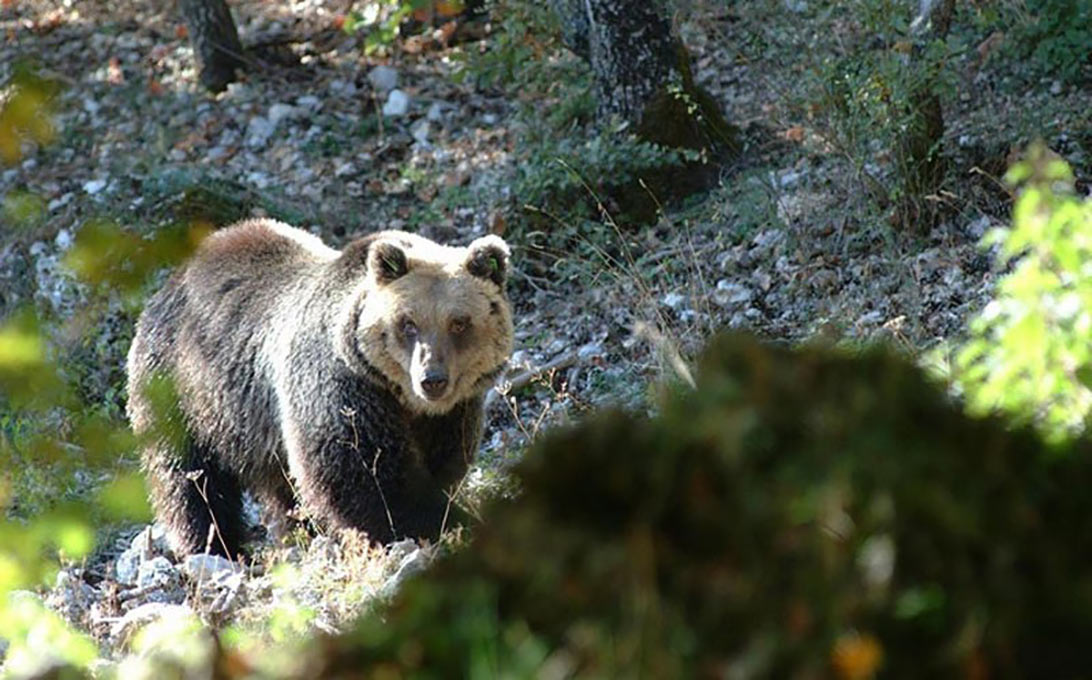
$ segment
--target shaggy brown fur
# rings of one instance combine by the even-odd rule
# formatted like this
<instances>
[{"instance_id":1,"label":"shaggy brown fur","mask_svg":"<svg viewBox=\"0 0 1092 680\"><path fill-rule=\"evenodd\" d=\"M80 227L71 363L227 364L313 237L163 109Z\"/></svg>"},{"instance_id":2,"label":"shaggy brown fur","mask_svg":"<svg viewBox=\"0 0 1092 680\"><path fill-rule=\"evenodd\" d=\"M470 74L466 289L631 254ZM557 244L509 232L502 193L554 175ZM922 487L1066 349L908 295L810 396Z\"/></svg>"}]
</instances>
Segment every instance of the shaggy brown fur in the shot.
<instances>
[{"instance_id":1,"label":"shaggy brown fur","mask_svg":"<svg viewBox=\"0 0 1092 680\"><path fill-rule=\"evenodd\" d=\"M509 254L503 240L489 235L463 248L445 247L413 234L391 231L374 233L336 252L311 234L271 220L248 220L213 234L148 304L138 322L128 361L129 415L135 431L145 439L143 458L156 510L179 554L212 551L234 557L243 541L242 492L251 489L273 519L283 519L299 500L306 514L324 526L357 528L381 543L403 536L436 537L448 511L450 489L464 474L480 440L482 395L506 362L512 347L511 309L504 290ZM178 400L158 398L154 386L165 381Z\"/></svg>"}]
</instances>

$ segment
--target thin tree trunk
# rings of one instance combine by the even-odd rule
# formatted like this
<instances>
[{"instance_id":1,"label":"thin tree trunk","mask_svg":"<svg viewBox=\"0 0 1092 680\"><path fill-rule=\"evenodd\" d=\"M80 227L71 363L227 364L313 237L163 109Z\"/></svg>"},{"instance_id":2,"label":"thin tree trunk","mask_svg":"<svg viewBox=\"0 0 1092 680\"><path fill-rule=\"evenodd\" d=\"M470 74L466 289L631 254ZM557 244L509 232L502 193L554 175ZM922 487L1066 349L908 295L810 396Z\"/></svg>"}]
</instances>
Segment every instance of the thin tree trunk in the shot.
<instances>
[{"instance_id":1,"label":"thin tree trunk","mask_svg":"<svg viewBox=\"0 0 1092 680\"><path fill-rule=\"evenodd\" d=\"M898 148L898 157L906 182L906 193L902 205L898 207L899 219L903 226L919 232L928 231L938 219L938 204L929 198L941 189L946 172L941 146L945 128L941 100L936 91L935 74L927 73L910 95L910 119L907 131ZM921 0L918 18L912 24L919 37L910 59L918 61L927 41L946 38L951 26L955 0Z\"/></svg>"},{"instance_id":2,"label":"thin tree trunk","mask_svg":"<svg viewBox=\"0 0 1092 680\"><path fill-rule=\"evenodd\" d=\"M670 25L651 0L550 0L561 23L563 40L573 52L588 62L594 75L598 120L604 124L615 118L623 120L640 139L670 148L699 151L706 159L722 159L735 155L740 149L738 130L727 122L715 100L693 81L687 50L673 34ZM677 170L648 178L665 197L680 197L707 186L718 174L713 163L694 162L686 165L682 172Z\"/></svg>"},{"instance_id":3,"label":"thin tree trunk","mask_svg":"<svg viewBox=\"0 0 1092 680\"><path fill-rule=\"evenodd\" d=\"M235 24L225 0L180 0L180 9L186 23L195 55L201 83L210 91L219 92L225 89L228 84L236 79L236 70L244 68L242 57L243 50L239 40Z\"/></svg>"}]
</instances>

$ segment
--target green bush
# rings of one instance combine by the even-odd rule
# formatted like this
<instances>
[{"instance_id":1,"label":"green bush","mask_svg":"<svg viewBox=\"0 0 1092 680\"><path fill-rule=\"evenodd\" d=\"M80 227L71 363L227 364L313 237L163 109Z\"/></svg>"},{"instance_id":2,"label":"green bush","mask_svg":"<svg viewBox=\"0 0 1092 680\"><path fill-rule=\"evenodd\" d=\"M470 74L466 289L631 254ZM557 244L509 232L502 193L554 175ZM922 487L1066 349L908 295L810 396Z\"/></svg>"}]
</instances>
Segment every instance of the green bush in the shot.
<instances>
[{"instance_id":1,"label":"green bush","mask_svg":"<svg viewBox=\"0 0 1092 680\"><path fill-rule=\"evenodd\" d=\"M995 298L970 325L970 337L957 356L956 377L971 410L979 413L1002 409L1020 420L1037 422L1053 442L1078 434L1088 425L1092 411L1092 305L1092 199L1081 200L1073 194L1073 176L1067 165L1042 147L1034 147L1027 161L1014 165L1007 177L1012 184L1024 184L1014 210L1012 228L998 228L985 237L985 245L999 244L998 264L1012 269L998 282Z\"/></svg>"},{"instance_id":2,"label":"green bush","mask_svg":"<svg viewBox=\"0 0 1092 680\"><path fill-rule=\"evenodd\" d=\"M1064 80L1076 84L1087 82L1088 74L1092 72L1092 4L1085 0L1026 0L1027 15L1017 21L1012 32L1018 56L1030 60L1036 74Z\"/></svg>"},{"instance_id":3,"label":"green bush","mask_svg":"<svg viewBox=\"0 0 1092 680\"><path fill-rule=\"evenodd\" d=\"M1000 420L969 417L905 360L879 350L852 357L823 348L778 349L744 337L720 337L709 347L699 368L697 391L669 398L653 421L610 411L537 444L518 468L524 495L493 507L471 546L408 585L383 617L365 618L352 633L323 640L312 650L311 676L456 677L869 677L879 669L885 677L1084 677L1092 619L1092 496L1092 450L1083 442L1077 455L1047 460L1043 442L1029 429L1012 429Z\"/></svg>"}]
</instances>

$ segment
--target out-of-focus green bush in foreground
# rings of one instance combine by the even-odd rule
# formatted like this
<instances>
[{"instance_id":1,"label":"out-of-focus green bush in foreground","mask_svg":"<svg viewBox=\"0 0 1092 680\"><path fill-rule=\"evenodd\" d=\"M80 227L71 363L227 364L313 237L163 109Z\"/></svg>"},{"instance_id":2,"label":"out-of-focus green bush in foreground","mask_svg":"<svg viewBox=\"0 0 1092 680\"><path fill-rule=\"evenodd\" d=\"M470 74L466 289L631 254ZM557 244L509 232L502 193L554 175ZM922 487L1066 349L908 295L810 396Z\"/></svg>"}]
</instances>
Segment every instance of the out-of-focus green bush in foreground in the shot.
<instances>
[{"instance_id":1,"label":"out-of-focus green bush in foreground","mask_svg":"<svg viewBox=\"0 0 1092 680\"><path fill-rule=\"evenodd\" d=\"M654 420L606 412L577 428L545 438L519 467L524 493L516 500L493 507L471 546L407 587L384 617L367 618L350 634L317 643L308 676L349 677L366 668L389 677L531 677L557 670L559 677L872 677L1082 677L1092 628L1092 518L1092 452L1083 442L1069 455L1049 458L1037 433L994 419L971 418L906 360L877 350L853 357L825 348L778 349L745 337L718 337L699 364L697 392L671 397Z\"/></svg>"},{"instance_id":2,"label":"out-of-focus green bush in foreground","mask_svg":"<svg viewBox=\"0 0 1092 680\"><path fill-rule=\"evenodd\" d=\"M1043 147L1035 146L1024 161L1012 167L1006 178L1020 189L1011 227L995 229L984 238L985 245L997 245L999 264L1012 268L999 282L995 298L971 324L971 337L957 356L955 377L972 412L983 413L1001 409L1020 421L1035 422L1052 442L1064 440L1084 432L1092 412L1092 199L1079 199L1074 192L1074 179L1068 165Z\"/></svg>"}]
</instances>

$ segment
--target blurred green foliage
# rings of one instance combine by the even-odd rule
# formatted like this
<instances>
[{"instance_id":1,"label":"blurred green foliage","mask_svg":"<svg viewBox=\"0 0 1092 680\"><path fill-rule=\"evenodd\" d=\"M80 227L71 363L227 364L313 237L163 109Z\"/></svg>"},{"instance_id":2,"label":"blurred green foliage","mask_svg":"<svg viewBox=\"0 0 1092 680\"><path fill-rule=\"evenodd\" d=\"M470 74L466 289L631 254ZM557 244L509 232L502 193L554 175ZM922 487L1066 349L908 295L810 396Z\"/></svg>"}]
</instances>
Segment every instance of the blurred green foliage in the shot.
<instances>
[{"instance_id":1,"label":"blurred green foliage","mask_svg":"<svg viewBox=\"0 0 1092 680\"><path fill-rule=\"evenodd\" d=\"M523 496L493 507L471 545L406 586L384 617L365 620L351 633L316 644L309 676L420 678L465 677L872 677L1083 677L1092 627L1092 495L1092 452L1084 441L1072 455L1048 460L1037 434L996 419L971 418L906 360L877 349L853 356L826 348L780 349L738 335L716 338L700 362L697 391L670 397L652 421L610 411L538 443L518 467Z\"/></svg>"},{"instance_id":2,"label":"blurred green foliage","mask_svg":"<svg viewBox=\"0 0 1092 680\"><path fill-rule=\"evenodd\" d=\"M1013 26L1012 33L1016 55L1029 61L1036 76L1062 79L1076 85L1087 83L1092 76L1092 4L1086 0L1027 0L1019 3L1000 3L1002 12L1009 14L1008 19Z\"/></svg>"},{"instance_id":3,"label":"blurred green foliage","mask_svg":"<svg viewBox=\"0 0 1092 680\"><path fill-rule=\"evenodd\" d=\"M850 47L823 51L822 56L806 73L810 83L810 101L804 104L829 142L855 166L857 178L863 180L869 196L882 208L921 201L921 190L933 191L937 188L920 186L920 163L941 153L939 141L922 138L923 143L934 145L915 158L906 152L908 137L922 128L922 99L933 94L945 96L952 92L958 74L952 67L954 53L966 48L959 36L925 38L910 29L911 5L897 0L855 0L830 9L835 16L858 27L859 35Z\"/></svg>"},{"instance_id":4,"label":"blurred green foliage","mask_svg":"<svg viewBox=\"0 0 1092 680\"><path fill-rule=\"evenodd\" d=\"M984 246L998 246L998 266L1012 269L999 280L994 300L971 322L970 337L957 356L956 377L971 410L980 413L1002 409L1019 420L1036 422L1053 442L1083 433L1092 417L1092 256L1092 200L1075 196L1071 170L1061 159L1039 144L1031 149L1027 159L1011 167L1006 180L1020 188L1011 227L997 228L984 238Z\"/></svg>"},{"instance_id":5,"label":"blurred green foliage","mask_svg":"<svg viewBox=\"0 0 1092 680\"><path fill-rule=\"evenodd\" d=\"M72 630L27 590L53 580L62 564L86 559L94 548L97 523L145 521L151 516L143 481L131 466L137 442L118 413L83 400L78 377L69 367L66 357L79 342L71 336L93 330L94 323L81 325L80 311L75 319L44 318L33 307L22 307L0 319L0 640L6 641L5 670L10 673L35 672L58 662L82 669L99 656L93 642ZM166 228L146 239L108 220L92 220L81 226L64 262L83 286L86 304L93 299L119 299L125 304L136 305L157 271L186 257L211 227L199 222ZM53 141L56 132L51 118L59 86L24 63L17 64L3 94L0 112L0 158L9 163L19 161L29 142L43 145ZM44 213L41 198L25 192L12 192L3 198L2 209L5 223L25 226L39 224Z\"/></svg>"},{"instance_id":6,"label":"blurred green foliage","mask_svg":"<svg viewBox=\"0 0 1092 680\"><path fill-rule=\"evenodd\" d=\"M9 165L18 162L22 157L24 143L32 142L41 145L50 143L57 135L51 115L60 86L57 80L45 77L28 61L22 61L13 65L12 74L9 81L0 85L0 161Z\"/></svg>"},{"instance_id":7,"label":"blurred green foliage","mask_svg":"<svg viewBox=\"0 0 1092 680\"><path fill-rule=\"evenodd\" d=\"M348 33L365 32L365 54L370 55L378 51L392 47L402 35L402 30L407 21L420 13L440 12L443 16L453 16L462 10L464 3L459 0L372 0L360 4L360 8L349 11L342 28Z\"/></svg>"}]
</instances>

